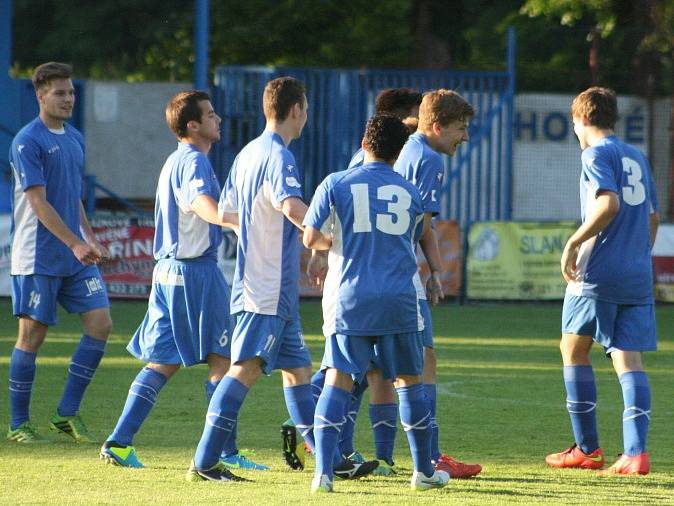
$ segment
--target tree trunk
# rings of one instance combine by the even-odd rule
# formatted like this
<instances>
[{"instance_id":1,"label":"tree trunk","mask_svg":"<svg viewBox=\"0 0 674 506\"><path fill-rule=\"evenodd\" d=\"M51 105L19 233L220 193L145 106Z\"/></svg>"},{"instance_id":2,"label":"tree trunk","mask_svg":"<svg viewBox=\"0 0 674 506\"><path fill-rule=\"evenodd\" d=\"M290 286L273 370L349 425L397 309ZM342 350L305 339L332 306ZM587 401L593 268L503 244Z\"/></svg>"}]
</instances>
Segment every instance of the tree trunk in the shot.
<instances>
[{"instance_id":1,"label":"tree trunk","mask_svg":"<svg viewBox=\"0 0 674 506\"><path fill-rule=\"evenodd\" d=\"M449 68L451 63L449 43L433 33L432 26L433 16L431 10L431 0L417 0L415 31L415 44L414 59L412 66L421 68L438 69Z\"/></svg>"}]
</instances>

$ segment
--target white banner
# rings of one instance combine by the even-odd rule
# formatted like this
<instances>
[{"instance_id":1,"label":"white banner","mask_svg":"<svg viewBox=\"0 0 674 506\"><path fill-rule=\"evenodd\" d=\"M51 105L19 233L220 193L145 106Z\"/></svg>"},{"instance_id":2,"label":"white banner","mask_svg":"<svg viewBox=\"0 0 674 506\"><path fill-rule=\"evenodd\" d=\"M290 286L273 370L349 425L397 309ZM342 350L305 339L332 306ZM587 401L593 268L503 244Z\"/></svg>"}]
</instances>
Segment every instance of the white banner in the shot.
<instances>
[{"instance_id":1,"label":"white banner","mask_svg":"<svg viewBox=\"0 0 674 506\"><path fill-rule=\"evenodd\" d=\"M11 296L10 262L11 258L11 240L10 236L11 216L10 214L0 214L0 296Z\"/></svg>"}]
</instances>

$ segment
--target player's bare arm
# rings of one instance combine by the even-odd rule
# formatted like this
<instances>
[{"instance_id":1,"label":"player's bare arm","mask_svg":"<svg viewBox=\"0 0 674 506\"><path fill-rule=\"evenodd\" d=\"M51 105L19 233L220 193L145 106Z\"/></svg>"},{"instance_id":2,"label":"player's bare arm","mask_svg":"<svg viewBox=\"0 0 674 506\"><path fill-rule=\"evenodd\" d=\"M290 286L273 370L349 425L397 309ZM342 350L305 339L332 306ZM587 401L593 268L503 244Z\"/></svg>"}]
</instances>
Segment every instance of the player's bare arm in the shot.
<instances>
[{"instance_id":1,"label":"player's bare arm","mask_svg":"<svg viewBox=\"0 0 674 506\"><path fill-rule=\"evenodd\" d=\"M620 202L616 193L608 191L601 191L597 193L594 212L576 231L569 239L566 244L560 261L563 278L568 282L575 280L577 268L577 262L578 252L582 243L598 234L607 227L618 213L620 209Z\"/></svg>"},{"instance_id":2,"label":"player's bare arm","mask_svg":"<svg viewBox=\"0 0 674 506\"><path fill-rule=\"evenodd\" d=\"M431 274L426 286L429 299L433 305L437 304L444 296L440 278L442 267L437 237L436 233L431 224L432 218L431 213L424 213L424 220L423 231L419 243L430 268Z\"/></svg>"},{"instance_id":3,"label":"player's bare arm","mask_svg":"<svg viewBox=\"0 0 674 506\"><path fill-rule=\"evenodd\" d=\"M305 228L303 239L303 244L308 248L315 250L329 250L332 244L332 238L324 234L319 230L313 227L309 226Z\"/></svg>"},{"instance_id":4,"label":"player's bare arm","mask_svg":"<svg viewBox=\"0 0 674 506\"><path fill-rule=\"evenodd\" d=\"M106 247L101 244L97 239L87 218L82 202L80 202L80 229L86 242L90 245L97 249L100 256L103 261L110 259L110 254Z\"/></svg>"},{"instance_id":5,"label":"player's bare arm","mask_svg":"<svg viewBox=\"0 0 674 506\"><path fill-rule=\"evenodd\" d=\"M226 227L231 228L237 231L239 226L238 213L226 212L220 212L216 201L210 195L199 195L191 202L191 208L193 212L203 220L209 223Z\"/></svg>"},{"instance_id":6,"label":"player's bare arm","mask_svg":"<svg viewBox=\"0 0 674 506\"><path fill-rule=\"evenodd\" d=\"M657 232L659 224L659 213L651 213L649 217L650 237L650 244L652 248L656 239Z\"/></svg>"},{"instance_id":7,"label":"player's bare arm","mask_svg":"<svg viewBox=\"0 0 674 506\"><path fill-rule=\"evenodd\" d=\"M299 230L305 230L302 224L307 211L308 207L299 197L289 197L284 199L281 206L281 211L287 219L291 221Z\"/></svg>"},{"instance_id":8,"label":"player's bare arm","mask_svg":"<svg viewBox=\"0 0 674 506\"><path fill-rule=\"evenodd\" d=\"M90 265L96 263L101 260L101 256L95 248L83 241L78 237L68 228L55 210L46 199L46 191L44 186L34 186L27 189L25 192L26 197L30 204L33 211L41 223L55 236L71 249L78 260L85 265Z\"/></svg>"}]
</instances>

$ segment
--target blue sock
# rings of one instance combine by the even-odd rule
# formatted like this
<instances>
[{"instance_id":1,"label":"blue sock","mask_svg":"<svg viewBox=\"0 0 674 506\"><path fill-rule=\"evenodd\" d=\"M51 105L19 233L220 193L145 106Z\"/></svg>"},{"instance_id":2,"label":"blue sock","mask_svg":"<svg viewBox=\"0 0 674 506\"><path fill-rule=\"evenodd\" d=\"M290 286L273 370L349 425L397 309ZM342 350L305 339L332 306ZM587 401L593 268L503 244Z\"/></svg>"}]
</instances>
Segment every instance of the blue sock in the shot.
<instances>
[{"instance_id":1,"label":"blue sock","mask_svg":"<svg viewBox=\"0 0 674 506\"><path fill-rule=\"evenodd\" d=\"M419 383L411 386L396 388L399 399L399 407L401 423L406 433L412 456L415 470L422 472L429 477L434 474L434 468L431 462L430 447L430 421L431 415L428 406L428 402L424 392L423 384Z\"/></svg>"},{"instance_id":2,"label":"blue sock","mask_svg":"<svg viewBox=\"0 0 674 506\"><path fill-rule=\"evenodd\" d=\"M138 374L131 385L123 411L112 434L106 439L109 441L114 441L124 446L131 445L135 435L155 404L158 394L166 383L168 379L162 374L148 367L144 367Z\"/></svg>"},{"instance_id":3,"label":"blue sock","mask_svg":"<svg viewBox=\"0 0 674 506\"><path fill-rule=\"evenodd\" d=\"M651 393L647 374L643 371L631 371L622 374L619 378L623 394L624 405L623 422L624 453L629 456L636 456L646 451L647 438L650 418L651 402Z\"/></svg>"},{"instance_id":4,"label":"blue sock","mask_svg":"<svg viewBox=\"0 0 674 506\"><path fill-rule=\"evenodd\" d=\"M33 352L27 352L14 347L11 357L9 375L9 394L11 417L10 426L12 430L16 429L20 424L29 420L31 416L29 412L33 381L35 377L36 367L35 363L37 354Z\"/></svg>"},{"instance_id":5,"label":"blue sock","mask_svg":"<svg viewBox=\"0 0 674 506\"><path fill-rule=\"evenodd\" d=\"M320 396L324 385L325 379L325 372L320 370L312 376L311 380L312 394L316 404Z\"/></svg>"},{"instance_id":6,"label":"blue sock","mask_svg":"<svg viewBox=\"0 0 674 506\"><path fill-rule=\"evenodd\" d=\"M567 396L567 408L570 417L576 445L585 453L589 454L596 450L599 446L596 418L596 410L597 396L595 379L592 366L588 365L577 365L575 366L564 366L563 373Z\"/></svg>"},{"instance_id":7,"label":"blue sock","mask_svg":"<svg viewBox=\"0 0 674 506\"><path fill-rule=\"evenodd\" d=\"M397 431L398 409L398 405L394 403L389 404L369 404L369 414L372 427L377 459L384 460L391 465L393 460L393 453Z\"/></svg>"},{"instance_id":8,"label":"blue sock","mask_svg":"<svg viewBox=\"0 0 674 506\"><path fill-rule=\"evenodd\" d=\"M287 410L297 429L312 451L314 451L315 445L313 429L314 425L314 414L316 407L316 403L312 394L312 384L303 384L289 387L284 387L284 393Z\"/></svg>"},{"instance_id":9,"label":"blue sock","mask_svg":"<svg viewBox=\"0 0 674 506\"><path fill-rule=\"evenodd\" d=\"M236 425L232 432L232 436L228 438L224 448L222 452L222 457L227 457L238 454L238 449L236 445ZM213 394L219 384L220 380L216 381L207 381L204 383L206 392L207 403L210 403Z\"/></svg>"},{"instance_id":10,"label":"blue sock","mask_svg":"<svg viewBox=\"0 0 674 506\"><path fill-rule=\"evenodd\" d=\"M77 348L72 357L62 398L58 408L58 414L61 416L74 416L78 412L85 390L91 381L104 353L106 341L93 338L87 335L83 335Z\"/></svg>"},{"instance_id":11,"label":"blue sock","mask_svg":"<svg viewBox=\"0 0 674 506\"><path fill-rule=\"evenodd\" d=\"M249 390L247 387L233 377L225 376L220 382L211 399L206 417L205 426L194 457L194 462L197 469L206 470L214 466L218 461L228 439L232 434L235 428L241 406Z\"/></svg>"},{"instance_id":12,"label":"blue sock","mask_svg":"<svg viewBox=\"0 0 674 506\"><path fill-rule=\"evenodd\" d=\"M345 422L344 413L351 396L350 392L331 385L325 385L316 406L314 422L314 430L316 441L316 451L315 476L327 475L331 481L333 477L333 467L336 462L336 451L342 426Z\"/></svg>"},{"instance_id":13,"label":"blue sock","mask_svg":"<svg viewBox=\"0 0 674 506\"><path fill-rule=\"evenodd\" d=\"M441 452L439 446L439 428L436 419L437 393L437 388L436 384L424 384L424 391L428 402L431 415L431 460L436 461L441 457Z\"/></svg>"},{"instance_id":14,"label":"blue sock","mask_svg":"<svg viewBox=\"0 0 674 506\"><path fill-rule=\"evenodd\" d=\"M353 442L355 426L363 395L367 387L367 383L364 381L363 383L355 384L351 393L351 397L346 409L346 421L342 429L339 444L339 450L342 455L348 456L354 453L354 446Z\"/></svg>"}]
</instances>

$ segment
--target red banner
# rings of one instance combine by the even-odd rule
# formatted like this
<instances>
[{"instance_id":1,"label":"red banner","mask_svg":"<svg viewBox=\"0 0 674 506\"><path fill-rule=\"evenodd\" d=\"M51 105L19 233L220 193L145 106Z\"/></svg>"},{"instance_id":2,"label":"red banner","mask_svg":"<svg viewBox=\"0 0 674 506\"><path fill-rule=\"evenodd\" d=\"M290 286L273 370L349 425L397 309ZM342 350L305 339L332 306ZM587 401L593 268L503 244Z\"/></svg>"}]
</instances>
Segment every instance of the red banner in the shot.
<instances>
[{"instance_id":1,"label":"red banner","mask_svg":"<svg viewBox=\"0 0 674 506\"><path fill-rule=\"evenodd\" d=\"M112 298L148 298L151 289L152 279L152 272L155 262L152 254L154 231L153 219L146 220L123 218L94 218L91 223L98 241L110 251L110 260L99 266L108 291L108 295Z\"/></svg>"}]
</instances>

